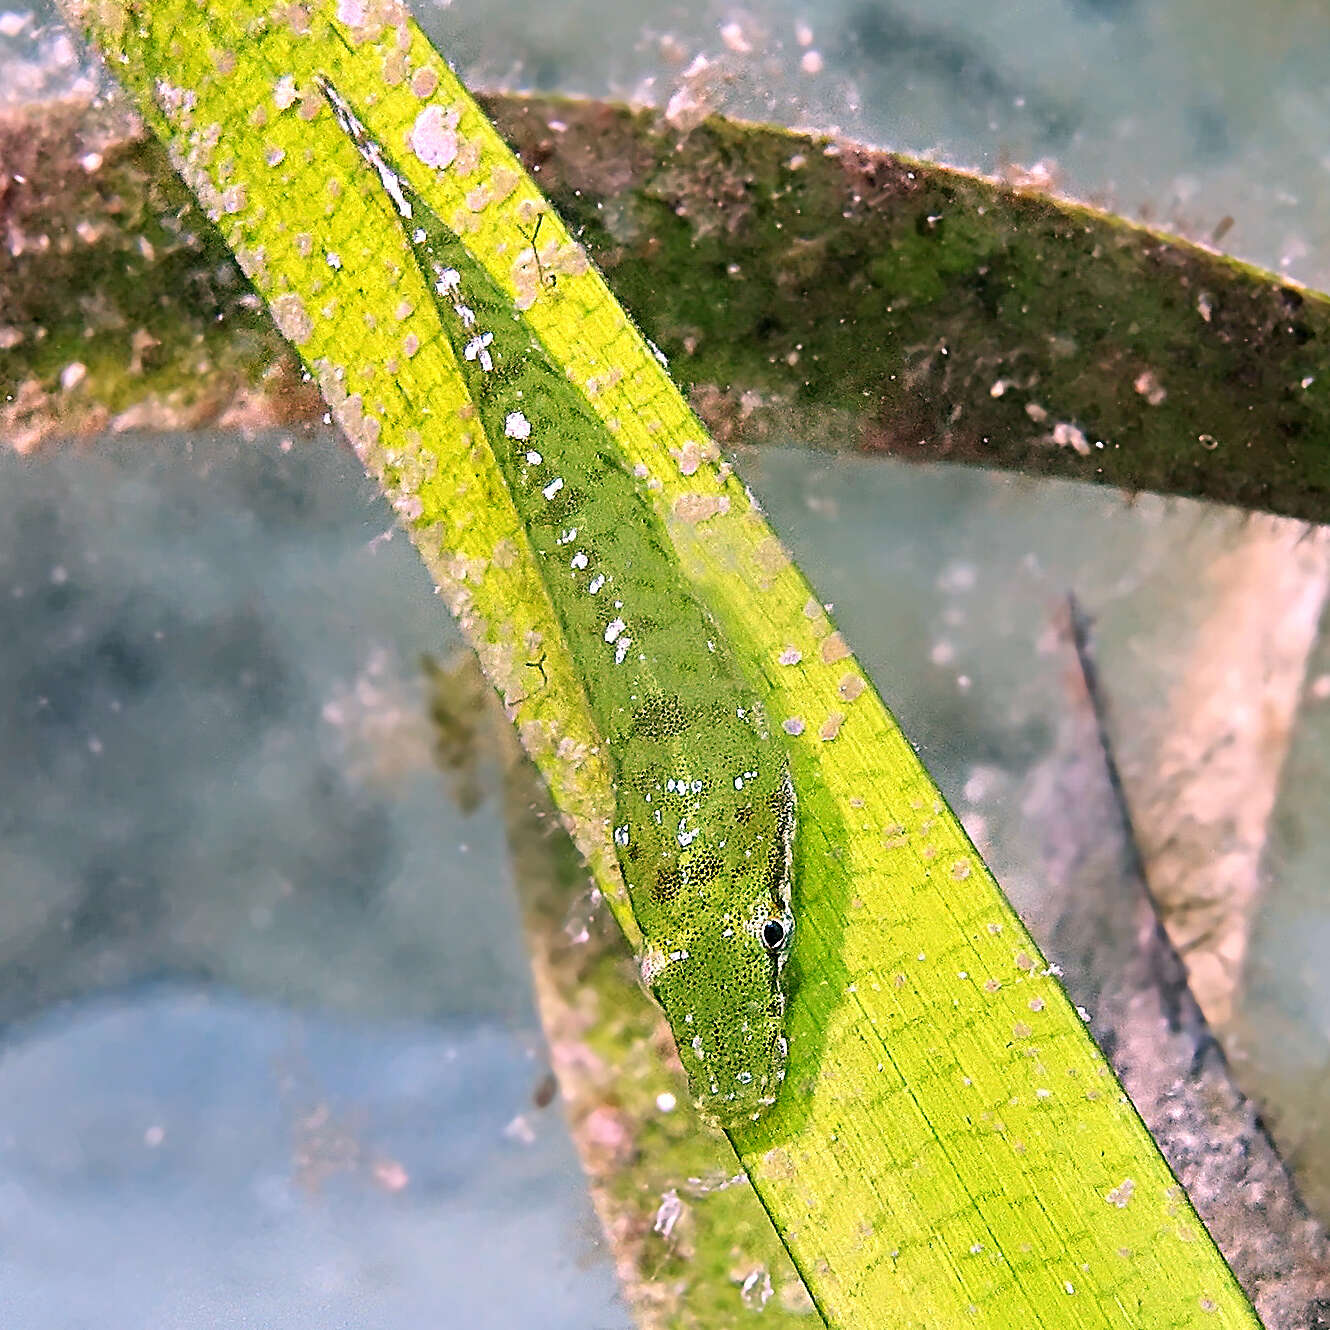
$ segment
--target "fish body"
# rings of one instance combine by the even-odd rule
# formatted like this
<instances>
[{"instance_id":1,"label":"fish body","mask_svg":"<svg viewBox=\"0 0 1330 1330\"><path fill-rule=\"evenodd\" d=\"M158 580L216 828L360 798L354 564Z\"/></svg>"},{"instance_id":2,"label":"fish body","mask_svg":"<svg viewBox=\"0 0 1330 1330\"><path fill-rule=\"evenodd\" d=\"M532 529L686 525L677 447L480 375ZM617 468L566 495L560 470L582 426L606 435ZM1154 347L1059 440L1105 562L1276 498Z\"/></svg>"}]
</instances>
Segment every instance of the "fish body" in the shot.
<instances>
[{"instance_id":1,"label":"fish body","mask_svg":"<svg viewBox=\"0 0 1330 1330\"><path fill-rule=\"evenodd\" d=\"M641 978L666 1013L698 1107L722 1127L757 1117L776 1097L787 1061L782 975L794 924L790 901L796 802L784 746L769 732L762 707L718 624L690 588L639 479L630 472L613 436L494 279L411 187L333 84L319 80L337 119L387 196L429 288L476 413L512 496L607 750L614 797L613 843L642 939Z\"/></svg>"}]
</instances>

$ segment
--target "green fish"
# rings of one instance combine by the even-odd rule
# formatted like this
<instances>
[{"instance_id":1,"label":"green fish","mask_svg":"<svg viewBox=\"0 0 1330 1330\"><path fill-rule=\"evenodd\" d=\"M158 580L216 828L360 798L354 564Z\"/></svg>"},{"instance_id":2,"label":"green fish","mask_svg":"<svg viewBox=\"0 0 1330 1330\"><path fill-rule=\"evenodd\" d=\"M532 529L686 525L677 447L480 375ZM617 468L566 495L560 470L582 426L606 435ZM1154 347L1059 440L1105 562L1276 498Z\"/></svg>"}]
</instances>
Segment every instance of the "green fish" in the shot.
<instances>
[{"instance_id":1,"label":"green fish","mask_svg":"<svg viewBox=\"0 0 1330 1330\"><path fill-rule=\"evenodd\" d=\"M697 1108L724 1128L755 1118L777 1099L787 1057L782 976L794 926L791 904L795 798L784 744L770 733L762 707L722 631L683 575L661 522L610 433L501 288L449 227L425 204L333 85L321 76L320 89L391 206L437 307L440 321L522 523L608 753L615 808L613 843L642 939L640 977L668 1017Z\"/></svg>"}]
</instances>

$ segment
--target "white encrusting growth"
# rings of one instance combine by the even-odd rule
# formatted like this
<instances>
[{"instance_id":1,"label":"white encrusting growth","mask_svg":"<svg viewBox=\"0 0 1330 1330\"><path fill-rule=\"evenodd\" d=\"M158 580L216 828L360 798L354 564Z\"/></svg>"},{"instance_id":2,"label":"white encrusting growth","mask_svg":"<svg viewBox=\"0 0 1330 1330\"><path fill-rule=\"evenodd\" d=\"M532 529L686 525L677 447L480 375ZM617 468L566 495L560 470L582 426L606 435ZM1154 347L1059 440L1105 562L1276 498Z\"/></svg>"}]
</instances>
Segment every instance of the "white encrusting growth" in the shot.
<instances>
[{"instance_id":1,"label":"white encrusting growth","mask_svg":"<svg viewBox=\"0 0 1330 1330\"><path fill-rule=\"evenodd\" d=\"M588 586L588 590L590 594L595 595L601 590L605 583L606 579L603 574L598 574L592 580Z\"/></svg>"},{"instance_id":2,"label":"white encrusting growth","mask_svg":"<svg viewBox=\"0 0 1330 1330\"><path fill-rule=\"evenodd\" d=\"M626 627L625 621L621 618L616 618L607 625L604 634L604 640L608 643L612 644L617 640Z\"/></svg>"},{"instance_id":3,"label":"white encrusting growth","mask_svg":"<svg viewBox=\"0 0 1330 1330\"><path fill-rule=\"evenodd\" d=\"M530 450L525 454L525 459L529 465L535 466L541 464L543 460L542 456L538 451Z\"/></svg>"},{"instance_id":4,"label":"white encrusting growth","mask_svg":"<svg viewBox=\"0 0 1330 1330\"><path fill-rule=\"evenodd\" d=\"M431 105L424 108L417 116L410 135L411 150L422 163L437 170L446 169L456 158L459 151L459 141L452 121L456 119L455 115L451 117L438 105Z\"/></svg>"},{"instance_id":5,"label":"white encrusting growth","mask_svg":"<svg viewBox=\"0 0 1330 1330\"><path fill-rule=\"evenodd\" d=\"M585 552L579 550L573 557L570 562L572 567L580 571L587 568L589 561L588 557Z\"/></svg>"},{"instance_id":6,"label":"white encrusting growth","mask_svg":"<svg viewBox=\"0 0 1330 1330\"><path fill-rule=\"evenodd\" d=\"M525 441L530 437L532 428L529 421L521 411L512 411L505 418L505 436L520 441ZM538 464L541 456L529 452L526 459L533 464Z\"/></svg>"},{"instance_id":7,"label":"white encrusting growth","mask_svg":"<svg viewBox=\"0 0 1330 1330\"><path fill-rule=\"evenodd\" d=\"M478 360L483 371L490 372L493 368L493 360L487 348L493 343L493 334L489 332L484 332L471 339L463 348L463 353L466 360L471 361Z\"/></svg>"},{"instance_id":8,"label":"white encrusting growth","mask_svg":"<svg viewBox=\"0 0 1330 1330\"><path fill-rule=\"evenodd\" d=\"M543 487L542 494L546 500L552 500L555 496L564 486L564 482L562 477L556 477L550 483Z\"/></svg>"}]
</instances>

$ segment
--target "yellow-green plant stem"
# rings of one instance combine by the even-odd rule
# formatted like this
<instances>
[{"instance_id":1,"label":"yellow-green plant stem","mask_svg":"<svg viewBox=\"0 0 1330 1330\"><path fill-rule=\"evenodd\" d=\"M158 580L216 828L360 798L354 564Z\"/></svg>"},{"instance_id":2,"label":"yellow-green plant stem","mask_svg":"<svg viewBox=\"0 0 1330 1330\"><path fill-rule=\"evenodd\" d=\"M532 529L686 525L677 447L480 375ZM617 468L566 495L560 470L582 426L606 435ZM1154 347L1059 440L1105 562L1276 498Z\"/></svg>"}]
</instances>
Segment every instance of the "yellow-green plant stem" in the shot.
<instances>
[{"instance_id":1,"label":"yellow-green plant stem","mask_svg":"<svg viewBox=\"0 0 1330 1330\"><path fill-rule=\"evenodd\" d=\"M344 429L397 508L500 693L626 934L635 932L609 844L606 764L576 676L493 458L470 430L463 384L394 220L316 91L314 73L325 69L435 209L506 289L645 477L689 579L726 629L788 741L800 808L788 1079L778 1105L731 1141L826 1324L838 1327L1252 1326L1251 1310L1072 1008L821 606L623 312L553 214L545 213L538 265L531 253L534 221L546 209L532 182L400 6L381 0L286 6L94 1L80 13L315 377ZM435 169L410 150L425 126Z\"/></svg>"}]
</instances>

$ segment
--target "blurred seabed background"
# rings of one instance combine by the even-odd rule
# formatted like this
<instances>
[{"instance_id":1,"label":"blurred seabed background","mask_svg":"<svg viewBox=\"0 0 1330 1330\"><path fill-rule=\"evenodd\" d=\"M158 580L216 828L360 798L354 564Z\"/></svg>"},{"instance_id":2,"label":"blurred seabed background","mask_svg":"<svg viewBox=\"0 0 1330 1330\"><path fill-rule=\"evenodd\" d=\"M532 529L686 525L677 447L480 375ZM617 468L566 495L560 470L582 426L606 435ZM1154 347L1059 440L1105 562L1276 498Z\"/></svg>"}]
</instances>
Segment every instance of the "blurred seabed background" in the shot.
<instances>
[{"instance_id":1,"label":"blurred seabed background","mask_svg":"<svg viewBox=\"0 0 1330 1330\"><path fill-rule=\"evenodd\" d=\"M495 797L463 813L433 766L420 655L445 656L460 641L408 544L338 438L140 436L0 460L0 1021L0 1316L24 1328L263 1325L622 1327L628 1323L557 1105L537 1107L546 1066ZM736 460L1020 910L1038 909L1041 852L1025 819L1029 792L1055 742L1067 660L1055 627L1069 591L1093 614L1112 731L1147 850L1219 844L1223 853L1159 870L1184 899L1198 875L1247 887L1238 953L1209 957L1244 1084L1259 1086L1310 1201L1330 1213L1320 1080L1330 1072L1330 981L1324 816L1330 659L1317 619L1328 571L1320 533L1196 505L970 471L814 454L795 440ZM472 84L628 96L816 127L990 171L1012 169L1202 239L1314 285L1330 286L1330 27L1322 5L1072 0L634 5L455 1L415 12ZM23 103L100 83L101 76L46 9L0 11L0 99ZM1206 704L1227 708L1270 797L1244 821L1235 813L1250 767L1207 778L1188 737L1215 733ZM1269 648L1229 653L1235 636Z\"/></svg>"}]
</instances>

